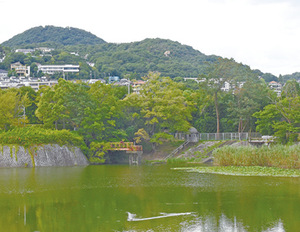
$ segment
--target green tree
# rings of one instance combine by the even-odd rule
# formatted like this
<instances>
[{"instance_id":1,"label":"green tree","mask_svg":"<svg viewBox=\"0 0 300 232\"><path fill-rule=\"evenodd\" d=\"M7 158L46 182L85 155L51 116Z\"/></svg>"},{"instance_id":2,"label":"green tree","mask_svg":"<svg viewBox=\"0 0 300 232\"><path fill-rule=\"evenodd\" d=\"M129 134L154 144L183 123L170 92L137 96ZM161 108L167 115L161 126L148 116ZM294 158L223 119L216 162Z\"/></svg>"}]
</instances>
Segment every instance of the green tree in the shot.
<instances>
[{"instance_id":1,"label":"green tree","mask_svg":"<svg viewBox=\"0 0 300 232\"><path fill-rule=\"evenodd\" d=\"M89 146L91 142L96 141L102 142L103 141L120 141L121 139L126 137L126 133L118 125L117 121L121 116L122 113L121 108L120 101L114 93L114 88L110 85L105 85L99 81L92 85L88 92L90 96L91 102L84 110L85 116L81 123L81 127L79 128L79 132L84 136L86 144Z\"/></svg>"},{"instance_id":2,"label":"green tree","mask_svg":"<svg viewBox=\"0 0 300 232\"><path fill-rule=\"evenodd\" d=\"M13 126L24 126L27 121L27 119L24 113L24 110L27 105L28 107L28 98L26 94L22 96L19 91L20 90L14 89L10 89L6 90L0 90L0 129L3 130L7 130L11 128Z\"/></svg>"},{"instance_id":3,"label":"green tree","mask_svg":"<svg viewBox=\"0 0 300 232\"><path fill-rule=\"evenodd\" d=\"M36 114L39 119L44 122L44 125L48 128L54 128L58 129L58 124L63 129L69 128L70 129L74 129L79 128L85 116L85 108L89 107L91 101L88 92L90 88L82 83L74 83L67 81L63 79L59 79L58 84L52 88L46 87L41 90L41 96L39 100L38 107Z\"/></svg>"},{"instance_id":4,"label":"green tree","mask_svg":"<svg viewBox=\"0 0 300 232\"><path fill-rule=\"evenodd\" d=\"M24 86L19 89L20 91L21 96L25 97L26 95L28 99L28 103L25 109L26 116L29 124L34 124L41 123L35 115L35 112L37 108L37 92L36 92L30 87Z\"/></svg>"},{"instance_id":5,"label":"green tree","mask_svg":"<svg viewBox=\"0 0 300 232\"><path fill-rule=\"evenodd\" d=\"M254 114L255 117L258 118L257 125L257 130L263 133L267 131L269 132L274 129L274 134L282 143L298 141L297 140L299 136L300 128L300 104L299 85L296 81L291 81L286 84L283 90L281 97L277 98L278 97L273 98L273 102L265 107L264 109Z\"/></svg>"},{"instance_id":6,"label":"green tree","mask_svg":"<svg viewBox=\"0 0 300 232\"><path fill-rule=\"evenodd\" d=\"M39 120L43 122L45 128L53 128L58 129L58 122L61 117L63 110L64 112L64 107L62 104L62 99L57 99L54 89L48 86L46 86L39 90L40 97L38 99L38 107L35 113Z\"/></svg>"},{"instance_id":7,"label":"green tree","mask_svg":"<svg viewBox=\"0 0 300 232\"><path fill-rule=\"evenodd\" d=\"M249 67L243 65L235 62L233 59L223 59L219 58L217 62L213 63L208 70L208 74L203 76L203 80L200 83L200 91L204 91L207 94L211 96L214 102L215 111L216 117L216 132L220 134L220 104L219 100L225 92L221 90L223 89L226 83L230 86L231 90L238 85L238 83L250 76L250 78L253 74Z\"/></svg>"},{"instance_id":8,"label":"green tree","mask_svg":"<svg viewBox=\"0 0 300 232\"><path fill-rule=\"evenodd\" d=\"M185 98L182 84L173 81L168 77L162 77L157 73L151 73L145 78L147 81L140 95L132 94L127 97L126 101L137 102L140 106L140 114L144 120L144 130L149 134L154 150L156 144L171 138L169 134L170 133L178 131L185 132L190 128L191 112L192 108L190 102Z\"/></svg>"},{"instance_id":9,"label":"green tree","mask_svg":"<svg viewBox=\"0 0 300 232\"><path fill-rule=\"evenodd\" d=\"M255 123L255 118L253 118L253 114L258 111L263 109L266 105L270 103L269 95L270 91L268 87L265 82L258 79L253 78L246 81L246 82L241 85L237 85L234 89L232 97L232 100L229 101L227 106L228 108L227 113L233 122L235 126L238 124L237 128L239 132L244 132L246 129L251 130L255 130L254 121Z\"/></svg>"}]
</instances>

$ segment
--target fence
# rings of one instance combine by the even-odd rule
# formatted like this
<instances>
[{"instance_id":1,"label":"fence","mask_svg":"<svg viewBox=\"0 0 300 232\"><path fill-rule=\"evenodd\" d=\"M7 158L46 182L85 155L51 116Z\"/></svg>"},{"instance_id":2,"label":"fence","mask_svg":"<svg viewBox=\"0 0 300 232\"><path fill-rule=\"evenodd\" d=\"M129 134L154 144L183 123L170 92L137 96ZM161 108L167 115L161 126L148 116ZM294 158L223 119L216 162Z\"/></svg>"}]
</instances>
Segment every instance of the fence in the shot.
<instances>
[{"instance_id":1,"label":"fence","mask_svg":"<svg viewBox=\"0 0 300 232\"><path fill-rule=\"evenodd\" d=\"M176 139L187 140L199 141L200 140L249 140L249 138L261 138L262 135L261 134L256 132L252 133L244 132L246 133L239 133L237 132L233 133L227 132L229 133L197 133L193 134L179 133L175 133L174 136Z\"/></svg>"}]
</instances>

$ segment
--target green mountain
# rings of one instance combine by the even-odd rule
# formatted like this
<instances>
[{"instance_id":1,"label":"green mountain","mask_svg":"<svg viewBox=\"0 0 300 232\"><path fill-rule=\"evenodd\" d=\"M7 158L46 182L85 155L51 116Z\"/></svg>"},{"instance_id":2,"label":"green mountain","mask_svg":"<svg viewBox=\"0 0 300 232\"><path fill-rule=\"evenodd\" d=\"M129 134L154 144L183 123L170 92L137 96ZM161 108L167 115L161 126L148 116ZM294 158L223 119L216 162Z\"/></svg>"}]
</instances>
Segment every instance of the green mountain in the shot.
<instances>
[{"instance_id":1,"label":"green mountain","mask_svg":"<svg viewBox=\"0 0 300 232\"><path fill-rule=\"evenodd\" d=\"M215 61L218 56L208 56L194 49L190 46L180 44L179 42L163 39L145 39L144 41L119 44L108 43L100 45L88 46L69 46L65 47L69 52L74 51L78 52L82 57L88 53L87 60L95 64L95 67L99 73L123 76L127 74L143 76L150 72L160 72L163 76L178 77L198 77L199 75L204 73L208 63Z\"/></svg>"},{"instance_id":2,"label":"green mountain","mask_svg":"<svg viewBox=\"0 0 300 232\"><path fill-rule=\"evenodd\" d=\"M3 46L16 48L33 46L38 45L51 45L56 47L70 45L80 45L78 44L87 45L93 45L106 43L105 41L89 32L80 29L69 27L64 28L60 27L50 26L38 26L40 27L35 27L15 36L2 44Z\"/></svg>"},{"instance_id":3,"label":"green mountain","mask_svg":"<svg viewBox=\"0 0 300 232\"><path fill-rule=\"evenodd\" d=\"M95 78L103 78L114 75L127 78L138 79L146 75L150 72L160 72L162 76L168 76L172 78L179 77L198 77L203 74L207 73L207 69L210 64L216 61L219 57L214 55L208 56L194 49L190 46L184 45L177 42L166 39L146 39L138 42L115 44L117 43L108 43L94 35L81 29L50 26L44 27L40 26L28 30L15 36L2 44L3 48L12 50L6 53L6 59L0 65L0 69L10 70L10 63L19 62L34 67L33 63L48 64L80 64L80 73L69 78L78 78L82 79L94 77ZM32 54L26 54L15 53L14 49L19 48L35 48L43 46L56 49L46 56L44 56L37 51ZM260 73L261 77L264 74Z\"/></svg>"}]
</instances>

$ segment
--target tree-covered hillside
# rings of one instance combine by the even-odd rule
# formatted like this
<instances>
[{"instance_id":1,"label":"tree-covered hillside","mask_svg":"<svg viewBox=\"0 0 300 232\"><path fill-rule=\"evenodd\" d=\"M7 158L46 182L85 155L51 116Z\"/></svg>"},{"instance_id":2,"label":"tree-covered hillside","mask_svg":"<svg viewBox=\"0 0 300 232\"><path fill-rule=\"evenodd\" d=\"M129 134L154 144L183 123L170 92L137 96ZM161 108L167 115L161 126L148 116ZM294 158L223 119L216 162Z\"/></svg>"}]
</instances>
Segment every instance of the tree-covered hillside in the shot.
<instances>
[{"instance_id":1,"label":"tree-covered hillside","mask_svg":"<svg viewBox=\"0 0 300 232\"><path fill-rule=\"evenodd\" d=\"M83 79L92 78L104 78L110 76L118 76L122 78L139 79L151 72L159 72L163 76L168 76L172 78L179 77L198 77L208 73L207 67L211 64L216 62L219 57L214 55L208 56L194 49L190 46L184 45L177 42L165 39L147 39L138 42L115 44L117 43L108 43L94 35L81 29L50 26L44 27L40 26L28 30L20 34L1 44L2 54L0 58L6 56L5 60L0 64L0 68L9 71L11 63L18 62L35 67L34 63L47 64L80 64L80 74L70 76L70 79L75 78ZM31 54L16 53L14 49L27 48L36 48L38 47L47 47L56 49L45 55L36 50ZM264 73L259 70L253 70L254 73L269 82L274 80L278 81L277 77L269 73ZM31 73L38 75L32 69ZM286 80L291 78L287 77Z\"/></svg>"},{"instance_id":2,"label":"tree-covered hillside","mask_svg":"<svg viewBox=\"0 0 300 232\"><path fill-rule=\"evenodd\" d=\"M216 61L217 57L215 56L207 56L189 46L180 44L181 43L169 40L156 38L158 39L147 39L137 42L118 44L108 43L100 45L90 46L69 46L65 48L68 50L77 52L83 56L88 54L87 58L90 62L95 63L95 67L100 74L107 75L105 74L124 76L128 75L132 77L139 76L144 76L151 71L156 71L165 76L176 77L197 77L205 72L208 63Z\"/></svg>"},{"instance_id":3,"label":"tree-covered hillside","mask_svg":"<svg viewBox=\"0 0 300 232\"><path fill-rule=\"evenodd\" d=\"M75 45L79 44L88 45L92 45L105 43L105 41L89 32L80 29L69 27L64 28L60 27L50 26L38 26L40 27L35 27L15 36L1 45L14 48L22 46L34 46L39 44L46 45L58 46L63 45Z\"/></svg>"},{"instance_id":4,"label":"tree-covered hillside","mask_svg":"<svg viewBox=\"0 0 300 232\"><path fill-rule=\"evenodd\" d=\"M281 82L285 82L289 80L295 79L296 80L300 80L300 72L297 72L295 73L281 76L280 74L279 78Z\"/></svg>"}]
</instances>

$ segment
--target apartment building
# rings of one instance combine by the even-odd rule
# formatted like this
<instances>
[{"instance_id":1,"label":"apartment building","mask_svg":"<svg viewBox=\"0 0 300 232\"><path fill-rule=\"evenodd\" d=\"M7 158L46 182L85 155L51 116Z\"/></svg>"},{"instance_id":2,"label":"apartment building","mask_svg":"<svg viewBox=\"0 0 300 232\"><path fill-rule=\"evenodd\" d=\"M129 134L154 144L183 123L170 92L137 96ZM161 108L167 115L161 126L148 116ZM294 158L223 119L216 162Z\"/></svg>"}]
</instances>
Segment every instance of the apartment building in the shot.
<instances>
[{"instance_id":1,"label":"apartment building","mask_svg":"<svg viewBox=\"0 0 300 232\"><path fill-rule=\"evenodd\" d=\"M79 72L80 65L72 65L68 64L66 65L38 65L38 71L40 71L46 74L52 74L61 72L66 73L74 73Z\"/></svg>"}]
</instances>

